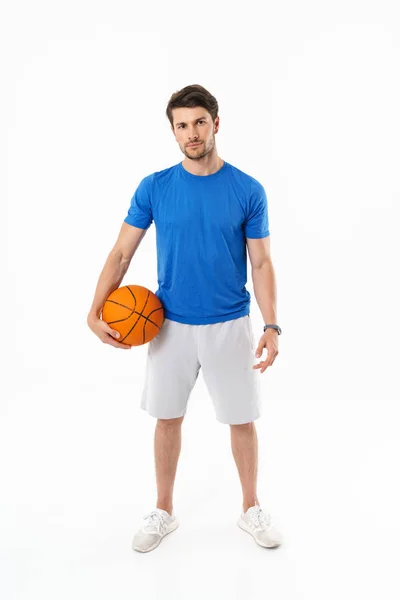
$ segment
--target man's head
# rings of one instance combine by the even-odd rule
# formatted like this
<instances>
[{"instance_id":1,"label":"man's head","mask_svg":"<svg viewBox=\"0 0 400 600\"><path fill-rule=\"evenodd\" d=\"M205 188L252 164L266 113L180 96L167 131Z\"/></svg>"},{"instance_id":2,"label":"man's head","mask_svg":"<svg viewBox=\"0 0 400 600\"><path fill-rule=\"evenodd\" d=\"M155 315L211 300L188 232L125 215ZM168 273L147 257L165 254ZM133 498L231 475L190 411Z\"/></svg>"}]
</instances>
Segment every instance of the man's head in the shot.
<instances>
[{"instance_id":1,"label":"man's head","mask_svg":"<svg viewBox=\"0 0 400 600\"><path fill-rule=\"evenodd\" d=\"M166 111L167 116L171 124L171 129L180 148L187 158L197 160L205 156L214 150L215 146L215 135L219 130L218 101L203 87L199 85L190 85L174 93L170 99ZM189 143L199 142L199 145L190 147Z\"/></svg>"}]
</instances>

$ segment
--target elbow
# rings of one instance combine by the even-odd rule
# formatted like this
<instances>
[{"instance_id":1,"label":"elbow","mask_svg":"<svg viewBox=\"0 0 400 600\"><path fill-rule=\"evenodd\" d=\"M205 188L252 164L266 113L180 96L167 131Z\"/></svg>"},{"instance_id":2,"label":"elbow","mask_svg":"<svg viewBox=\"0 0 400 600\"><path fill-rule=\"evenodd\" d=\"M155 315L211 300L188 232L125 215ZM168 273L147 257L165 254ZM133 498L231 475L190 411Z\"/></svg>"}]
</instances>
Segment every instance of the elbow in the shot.
<instances>
[{"instance_id":1,"label":"elbow","mask_svg":"<svg viewBox=\"0 0 400 600\"><path fill-rule=\"evenodd\" d=\"M266 257L255 263L252 264L252 272L255 273L261 270L272 268L272 262L270 258L271 257Z\"/></svg>"}]
</instances>

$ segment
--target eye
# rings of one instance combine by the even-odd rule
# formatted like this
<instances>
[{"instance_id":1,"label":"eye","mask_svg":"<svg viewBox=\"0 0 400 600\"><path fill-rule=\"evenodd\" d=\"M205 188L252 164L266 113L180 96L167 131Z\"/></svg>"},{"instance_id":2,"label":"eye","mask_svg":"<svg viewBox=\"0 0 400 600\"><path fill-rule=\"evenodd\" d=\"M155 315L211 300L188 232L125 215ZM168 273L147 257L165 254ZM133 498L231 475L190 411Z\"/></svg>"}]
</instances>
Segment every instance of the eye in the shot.
<instances>
[{"instance_id":1,"label":"eye","mask_svg":"<svg viewBox=\"0 0 400 600\"><path fill-rule=\"evenodd\" d=\"M203 119L196 121L199 123L205 123L205 120ZM185 126L183 125L179 125L177 128L179 129Z\"/></svg>"}]
</instances>

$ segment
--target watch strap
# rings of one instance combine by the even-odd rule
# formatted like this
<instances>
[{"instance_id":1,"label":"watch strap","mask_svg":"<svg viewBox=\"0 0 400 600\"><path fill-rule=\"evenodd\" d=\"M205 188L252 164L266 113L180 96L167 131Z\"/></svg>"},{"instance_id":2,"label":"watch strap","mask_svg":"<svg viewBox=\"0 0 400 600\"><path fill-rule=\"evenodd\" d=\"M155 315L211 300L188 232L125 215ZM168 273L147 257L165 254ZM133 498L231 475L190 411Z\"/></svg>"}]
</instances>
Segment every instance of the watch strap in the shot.
<instances>
[{"instance_id":1,"label":"watch strap","mask_svg":"<svg viewBox=\"0 0 400 600\"><path fill-rule=\"evenodd\" d=\"M264 332L265 332L267 328L272 328L277 330L279 336L282 332L281 328L277 325L273 324L267 324L265 325L264 326Z\"/></svg>"}]
</instances>

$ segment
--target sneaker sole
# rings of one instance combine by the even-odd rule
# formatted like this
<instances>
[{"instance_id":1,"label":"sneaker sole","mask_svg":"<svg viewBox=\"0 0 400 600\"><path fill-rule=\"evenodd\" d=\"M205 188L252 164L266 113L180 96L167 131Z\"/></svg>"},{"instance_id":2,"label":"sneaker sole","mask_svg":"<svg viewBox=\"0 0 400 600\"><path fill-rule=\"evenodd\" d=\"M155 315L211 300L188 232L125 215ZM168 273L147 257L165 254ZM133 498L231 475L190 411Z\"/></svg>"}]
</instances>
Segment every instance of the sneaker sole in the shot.
<instances>
[{"instance_id":1,"label":"sneaker sole","mask_svg":"<svg viewBox=\"0 0 400 600\"><path fill-rule=\"evenodd\" d=\"M176 530L179 525L179 523L177 519L175 519L167 528L167 530L164 535L159 538L158 541L148 548L147 549L143 549L136 546L132 545L133 550L144 553L152 550L156 548L160 543L164 537L175 530Z\"/></svg>"},{"instance_id":2,"label":"sneaker sole","mask_svg":"<svg viewBox=\"0 0 400 600\"><path fill-rule=\"evenodd\" d=\"M269 545L261 542L256 538L252 530L248 527L246 522L242 519L240 517L237 522L238 526L243 530L250 534L256 542L259 545L263 547L269 548L273 548L277 547L282 543L278 542L273 542Z\"/></svg>"}]
</instances>

